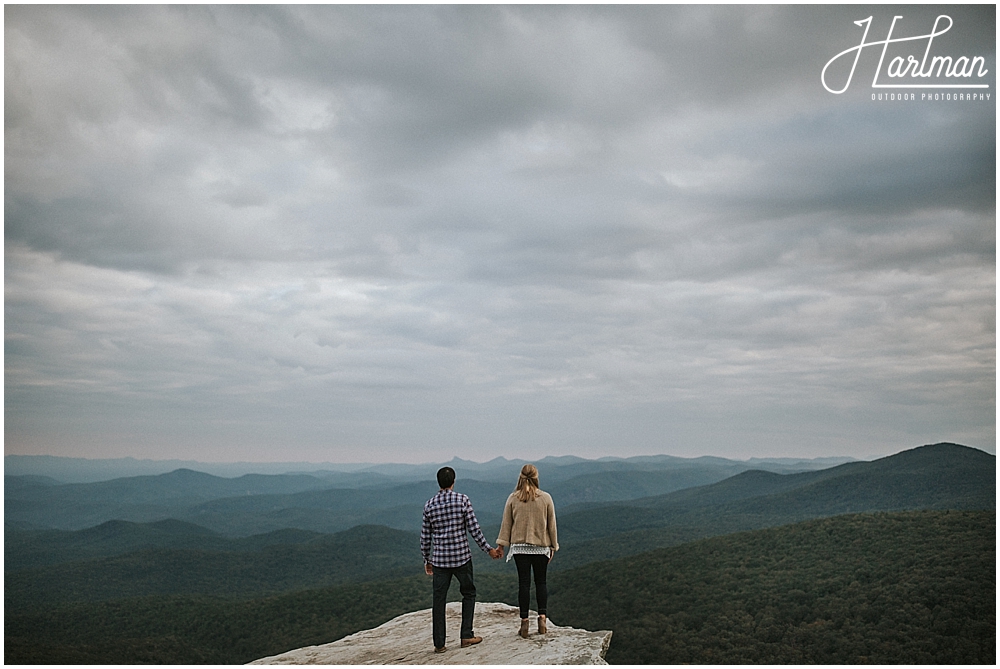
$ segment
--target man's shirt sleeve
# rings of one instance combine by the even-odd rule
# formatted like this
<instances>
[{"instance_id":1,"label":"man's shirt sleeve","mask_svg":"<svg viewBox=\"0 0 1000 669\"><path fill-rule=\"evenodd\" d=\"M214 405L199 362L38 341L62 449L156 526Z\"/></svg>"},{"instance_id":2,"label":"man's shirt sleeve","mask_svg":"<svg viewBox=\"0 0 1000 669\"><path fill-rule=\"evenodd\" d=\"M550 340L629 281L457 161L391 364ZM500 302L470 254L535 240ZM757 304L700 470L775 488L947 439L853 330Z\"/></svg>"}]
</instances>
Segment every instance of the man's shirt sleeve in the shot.
<instances>
[{"instance_id":1,"label":"man's shirt sleeve","mask_svg":"<svg viewBox=\"0 0 1000 669\"><path fill-rule=\"evenodd\" d=\"M466 497L466 507L465 511L467 527L473 538L482 550L485 552L492 550L492 546L487 541L481 530L476 516L470 501Z\"/></svg>"},{"instance_id":2,"label":"man's shirt sleeve","mask_svg":"<svg viewBox=\"0 0 1000 669\"><path fill-rule=\"evenodd\" d=\"M425 505L423 513L420 537L420 547L424 562L426 564L430 563L431 555L431 526L429 516Z\"/></svg>"}]
</instances>

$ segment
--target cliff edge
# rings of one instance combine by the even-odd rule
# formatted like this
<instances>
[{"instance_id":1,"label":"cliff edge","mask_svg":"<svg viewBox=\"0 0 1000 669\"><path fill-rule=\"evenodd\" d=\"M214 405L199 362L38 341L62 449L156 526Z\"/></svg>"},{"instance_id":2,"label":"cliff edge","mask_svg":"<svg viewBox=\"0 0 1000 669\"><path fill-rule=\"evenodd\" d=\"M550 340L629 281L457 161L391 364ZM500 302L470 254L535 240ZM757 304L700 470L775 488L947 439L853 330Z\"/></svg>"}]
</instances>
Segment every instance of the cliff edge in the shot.
<instances>
[{"instance_id":1,"label":"cliff edge","mask_svg":"<svg viewBox=\"0 0 1000 669\"><path fill-rule=\"evenodd\" d=\"M254 661L249 664L407 664L514 665L607 664L604 659L612 634L611 630L594 632L556 625L549 621L547 635L538 635L535 612L530 613L532 635L527 640L518 636L519 614L517 607L499 603L476 603L475 633L484 639L481 644L460 649L459 634L461 619L461 603L447 604L446 619L448 639L446 653L434 653L431 635L431 610L427 609L402 615L376 628L359 632L328 644L306 647Z\"/></svg>"}]
</instances>

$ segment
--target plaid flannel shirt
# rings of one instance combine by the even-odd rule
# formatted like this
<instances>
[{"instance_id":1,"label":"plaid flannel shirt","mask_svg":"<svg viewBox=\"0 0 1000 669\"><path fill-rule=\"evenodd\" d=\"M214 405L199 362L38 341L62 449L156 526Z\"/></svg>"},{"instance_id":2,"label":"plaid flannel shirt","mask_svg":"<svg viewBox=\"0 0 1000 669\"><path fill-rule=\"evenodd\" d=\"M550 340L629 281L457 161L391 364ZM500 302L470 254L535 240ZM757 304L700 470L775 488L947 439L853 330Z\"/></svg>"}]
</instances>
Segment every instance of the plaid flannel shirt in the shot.
<instances>
[{"instance_id":1,"label":"plaid flannel shirt","mask_svg":"<svg viewBox=\"0 0 1000 669\"><path fill-rule=\"evenodd\" d=\"M466 533L468 531L479 546L485 553L492 549L482 532L468 496L449 490L441 490L424 505L420 542L421 551L425 563L442 568L454 568L463 565L472 558Z\"/></svg>"}]
</instances>

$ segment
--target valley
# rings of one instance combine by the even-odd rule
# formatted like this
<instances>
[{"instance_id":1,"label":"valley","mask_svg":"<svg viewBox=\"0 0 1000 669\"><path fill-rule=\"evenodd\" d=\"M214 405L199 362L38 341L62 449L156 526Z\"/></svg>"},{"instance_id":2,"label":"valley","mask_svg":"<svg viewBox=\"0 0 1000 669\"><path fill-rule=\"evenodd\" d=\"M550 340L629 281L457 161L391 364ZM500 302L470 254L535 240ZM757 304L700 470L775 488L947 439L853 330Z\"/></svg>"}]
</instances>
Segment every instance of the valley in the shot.
<instances>
[{"instance_id":1,"label":"valley","mask_svg":"<svg viewBox=\"0 0 1000 669\"><path fill-rule=\"evenodd\" d=\"M539 461L543 487L556 499L561 549L551 565L551 609L558 624L616 630L608 660L621 663L822 663L889 662L885 644L915 662L982 662L995 648L995 618L980 600L995 595L995 455L953 444L935 444L869 462L739 462L716 459L649 458ZM182 663L242 662L311 643L323 643L430 604L430 588L421 572L418 536L421 504L436 491L432 467L383 466L377 472L250 474L228 479L190 470L66 485L38 474L5 477L5 658L6 662L140 663L155 655ZM470 495L488 540L493 541L518 462L499 460L458 470L456 489ZM473 551L480 601L514 601L517 583L512 565ZM920 646L917 636L939 640Z\"/></svg>"}]
</instances>

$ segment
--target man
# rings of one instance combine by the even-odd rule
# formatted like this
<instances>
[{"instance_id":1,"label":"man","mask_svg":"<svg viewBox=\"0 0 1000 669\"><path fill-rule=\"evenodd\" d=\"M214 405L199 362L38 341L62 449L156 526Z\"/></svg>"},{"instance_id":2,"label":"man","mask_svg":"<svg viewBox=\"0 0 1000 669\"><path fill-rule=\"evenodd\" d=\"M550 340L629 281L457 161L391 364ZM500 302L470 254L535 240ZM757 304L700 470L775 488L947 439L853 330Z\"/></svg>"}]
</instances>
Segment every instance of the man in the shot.
<instances>
[{"instance_id":1,"label":"man","mask_svg":"<svg viewBox=\"0 0 1000 669\"><path fill-rule=\"evenodd\" d=\"M432 616L433 640L436 654L446 650L445 608L452 575L457 578L462 596L462 622L460 636L462 648L480 643L483 638L475 636L473 628L476 594L473 576L472 557L466 532L471 533L479 547L494 559L499 559L500 550L491 546L484 537L468 496L454 491L455 471L449 467L443 467L436 473L440 491L424 505L420 542L426 574L433 576L433 605Z\"/></svg>"}]
</instances>

